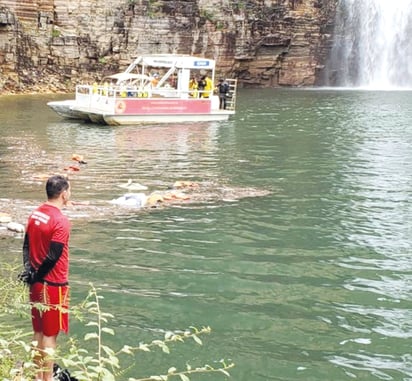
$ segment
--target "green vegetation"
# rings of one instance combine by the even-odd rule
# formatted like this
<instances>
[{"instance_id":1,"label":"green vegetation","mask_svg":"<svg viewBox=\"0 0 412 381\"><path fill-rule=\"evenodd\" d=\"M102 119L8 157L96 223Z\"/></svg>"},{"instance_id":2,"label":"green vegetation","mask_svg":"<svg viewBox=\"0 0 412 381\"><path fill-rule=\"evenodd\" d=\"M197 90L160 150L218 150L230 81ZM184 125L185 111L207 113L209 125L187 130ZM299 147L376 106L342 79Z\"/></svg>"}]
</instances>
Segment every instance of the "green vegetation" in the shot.
<instances>
[{"instance_id":1,"label":"green vegetation","mask_svg":"<svg viewBox=\"0 0 412 381\"><path fill-rule=\"evenodd\" d=\"M60 30L56 29L52 29L52 32L51 33L53 38L55 38L60 37L61 33Z\"/></svg>"},{"instance_id":2,"label":"green vegetation","mask_svg":"<svg viewBox=\"0 0 412 381\"><path fill-rule=\"evenodd\" d=\"M152 19L159 16L161 13L162 3L157 0L148 0L147 4L146 13L147 17L148 17Z\"/></svg>"},{"instance_id":3,"label":"green vegetation","mask_svg":"<svg viewBox=\"0 0 412 381\"><path fill-rule=\"evenodd\" d=\"M215 18L215 15L210 11L206 9L201 9L200 12L200 17L201 17L213 23Z\"/></svg>"},{"instance_id":4,"label":"green vegetation","mask_svg":"<svg viewBox=\"0 0 412 381\"><path fill-rule=\"evenodd\" d=\"M221 21L217 21L216 25L216 29L219 30L221 30L225 29L225 25L224 22Z\"/></svg>"},{"instance_id":5,"label":"green vegetation","mask_svg":"<svg viewBox=\"0 0 412 381\"><path fill-rule=\"evenodd\" d=\"M237 1L232 3L232 6L235 11L242 11L246 9L246 5L244 1Z\"/></svg>"},{"instance_id":6,"label":"green vegetation","mask_svg":"<svg viewBox=\"0 0 412 381\"><path fill-rule=\"evenodd\" d=\"M138 352L151 352L155 349L159 349L166 354L171 352L171 345L178 343L185 343L189 340L193 340L196 344L203 345L199 336L207 334L211 331L209 327L199 329L192 327L186 331L166 332L163 338L136 345L125 345L119 350L112 349L106 342L107 335L115 335L114 330L109 327L109 321L113 318L112 314L102 311L100 302L103 298L94 286L90 284L90 289L86 298L82 303L71 308L71 317L77 319L82 322L88 331L81 339L71 336L67 343L58 351L49 353L62 367L70 370L71 375L82 381L105 381L124 380L126 372L130 373L134 371L135 363L134 355ZM36 352L31 345L30 307L27 298L27 287L17 280L17 268L2 264L0 272L0 379L5 381L18 379L22 381L33 379L37 367L33 362ZM185 369L179 369L172 367L158 375L140 378L128 378L129 381L166 381L174 379L184 381L190 381L193 375L208 373L219 373L229 378L228 370L235 365L222 360L220 366L216 368L209 365L193 368L188 363ZM140 369L144 368L144 364L139 364Z\"/></svg>"}]
</instances>

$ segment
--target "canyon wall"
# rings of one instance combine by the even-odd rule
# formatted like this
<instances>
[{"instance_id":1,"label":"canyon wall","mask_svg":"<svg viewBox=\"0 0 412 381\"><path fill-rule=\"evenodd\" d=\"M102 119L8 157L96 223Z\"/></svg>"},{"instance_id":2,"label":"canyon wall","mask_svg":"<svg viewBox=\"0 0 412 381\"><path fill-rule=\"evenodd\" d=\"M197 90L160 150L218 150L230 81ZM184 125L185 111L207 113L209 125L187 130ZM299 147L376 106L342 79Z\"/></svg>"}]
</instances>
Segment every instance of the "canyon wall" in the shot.
<instances>
[{"instance_id":1,"label":"canyon wall","mask_svg":"<svg viewBox=\"0 0 412 381\"><path fill-rule=\"evenodd\" d=\"M77 82L99 80L104 76L124 69L136 55L147 53L169 53L190 54L217 59L218 75L238 78L240 87L316 86L331 45L333 23L337 0L69 0L0 0L0 93L13 92L71 92Z\"/></svg>"}]
</instances>

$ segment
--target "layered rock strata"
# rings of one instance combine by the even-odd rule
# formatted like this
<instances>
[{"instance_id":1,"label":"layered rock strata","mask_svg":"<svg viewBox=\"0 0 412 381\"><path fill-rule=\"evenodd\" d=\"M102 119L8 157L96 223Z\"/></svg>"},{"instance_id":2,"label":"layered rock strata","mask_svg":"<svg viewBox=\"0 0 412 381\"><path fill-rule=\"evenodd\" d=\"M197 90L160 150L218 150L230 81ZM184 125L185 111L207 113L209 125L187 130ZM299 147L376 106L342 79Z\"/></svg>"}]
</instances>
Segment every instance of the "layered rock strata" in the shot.
<instances>
[{"instance_id":1,"label":"layered rock strata","mask_svg":"<svg viewBox=\"0 0 412 381\"><path fill-rule=\"evenodd\" d=\"M104 75L123 70L137 54L152 53L169 53L192 54L216 59L219 70L219 75L238 78L240 87L312 86L317 83L330 47L336 0L147 0L1 0L0 5L0 92L73 91L75 84L82 81L100 80Z\"/></svg>"}]
</instances>

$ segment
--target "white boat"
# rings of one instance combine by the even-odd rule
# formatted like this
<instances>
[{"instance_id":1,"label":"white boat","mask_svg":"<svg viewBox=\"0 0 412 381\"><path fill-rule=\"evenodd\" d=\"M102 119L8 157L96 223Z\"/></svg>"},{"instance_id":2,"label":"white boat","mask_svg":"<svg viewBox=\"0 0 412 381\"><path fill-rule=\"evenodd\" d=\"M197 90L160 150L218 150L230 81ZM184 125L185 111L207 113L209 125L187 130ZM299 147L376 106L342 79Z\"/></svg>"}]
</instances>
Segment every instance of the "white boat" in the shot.
<instances>
[{"instance_id":1,"label":"white boat","mask_svg":"<svg viewBox=\"0 0 412 381\"><path fill-rule=\"evenodd\" d=\"M112 125L129 125L145 123L162 123L185 122L216 121L226 120L235 113L237 79L226 79L229 86L225 109L219 108L219 97L213 90L215 82L215 60L185 55L161 54L159 55L142 55L135 59L124 72L118 73L105 78L102 84L82 85L77 85L75 99L50 102L46 104L63 118L84 119L96 123ZM200 78L206 74L211 79L212 91L202 91L192 88L190 84L192 78Z\"/></svg>"},{"instance_id":2,"label":"white boat","mask_svg":"<svg viewBox=\"0 0 412 381\"><path fill-rule=\"evenodd\" d=\"M73 107L75 104L75 100L74 99L72 100L55 101L49 102L48 101L47 105L52 108L55 112L64 118L73 119L80 119L89 120L89 119L87 115L79 111L74 110Z\"/></svg>"}]
</instances>

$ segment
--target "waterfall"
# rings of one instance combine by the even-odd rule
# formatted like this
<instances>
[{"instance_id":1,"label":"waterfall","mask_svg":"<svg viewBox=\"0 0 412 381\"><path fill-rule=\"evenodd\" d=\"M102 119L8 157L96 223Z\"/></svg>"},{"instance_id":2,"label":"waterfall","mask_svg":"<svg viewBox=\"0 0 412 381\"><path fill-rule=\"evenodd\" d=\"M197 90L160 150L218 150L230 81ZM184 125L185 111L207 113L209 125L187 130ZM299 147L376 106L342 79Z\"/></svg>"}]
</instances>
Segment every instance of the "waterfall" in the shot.
<instances>
[{"instance_id":1,"label":"waterfall","mask_svg":"<svg viewBox=\"0 0 412 381\"><path fill-rule=\"evenodd\" d=\"M412 88L412 0L339 0L335 24L334 41L327 67L328 85L347 87L357 87L379 89Z\"/></svg>"}]
</instances>

